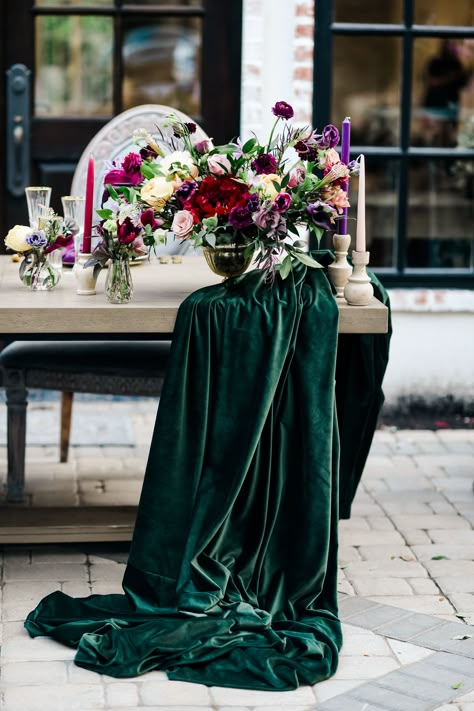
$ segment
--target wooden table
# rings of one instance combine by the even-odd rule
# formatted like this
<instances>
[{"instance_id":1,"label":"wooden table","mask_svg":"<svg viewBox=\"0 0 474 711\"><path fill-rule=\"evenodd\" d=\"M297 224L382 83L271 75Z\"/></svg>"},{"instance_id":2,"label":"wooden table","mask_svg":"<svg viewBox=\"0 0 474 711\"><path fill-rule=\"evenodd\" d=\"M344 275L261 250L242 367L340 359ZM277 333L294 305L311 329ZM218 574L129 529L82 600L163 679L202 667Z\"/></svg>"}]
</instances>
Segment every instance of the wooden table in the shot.
<instances>
[{"instance_id":1,"label":"wooden table","mask_svg":"<svg viewBox=\"0 0 474 711\"><path fill-rule=\"evenodd\" d=\"M162 264L156 259L131 267L135 289L132 303L124 305L113 305L108 303L103 292L105 275L100 275L95 296L77 296L74 276L71 270L64 269L61 281L53 291L32 293L21 284L18 274L18 263L13 263L10 257L0 256L0 339L4 340L122 338L142 338L153 339L170 337L173 331L179 305L192 292L201 287L221 282L221 278L211 272L201 257L184 257L181 264ZM0 543L28 543L129 540L132 536L136 507L29 508L15 503L0 508ZM350 307L345 301L339 304L340 314L339 333L386 333L388 323L388 309L374 298L366 307Z\"/></svg>"},{"instance_id":2,"label":"wooden table","mask_svg":"<svg viewBox=\"0 0 474 711\"><path fill-rule=\"evenodd\" d=\"M116 305L108 303L103 292L105 276L100 274L96 296L80 296L76 294L75 280L71 270L64 269L62 278L58 286L51 291L33 293L21 283L18 274L18 263L12 263L10 257L1 256L0 264L0 337L9 340L30 339L34 337L75 338L108 337L112 335L156 339L159 334L167 335L172 334L179 305L192 292L207 285L218 283L223 279L212 273L202 257L184 257L181 264L161 264L154 258L131 267L135 288L132 303L123 305ZM339 305L340 312L339 333L383 333L387 331L388 309L374 297L368 306L360 307L349 306L343 299Z\"/></svg>"}]
</instances>

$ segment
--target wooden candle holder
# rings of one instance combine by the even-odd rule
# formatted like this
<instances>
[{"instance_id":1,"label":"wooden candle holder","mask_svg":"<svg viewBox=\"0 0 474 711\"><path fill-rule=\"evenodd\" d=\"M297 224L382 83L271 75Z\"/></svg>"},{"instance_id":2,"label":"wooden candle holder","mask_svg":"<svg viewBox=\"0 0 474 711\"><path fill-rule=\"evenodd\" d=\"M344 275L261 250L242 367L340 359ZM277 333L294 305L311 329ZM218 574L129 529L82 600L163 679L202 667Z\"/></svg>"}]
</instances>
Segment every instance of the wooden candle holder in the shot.
<instances>
[{"instance_id":1,"label":"wooden candle holder","mask_svg":"<svg viewBox=\"0 0 474 711\"><path fill-rule=\"evenodd\" d=\"M353 270L352 266L348 263L347 258L348 250L350 245L351 237L347 234L343 235L337 234L333 234L333 243L335 254L335 259L328 267L328 276L336 291L336 298L340 299L344 298L344 288Z\"/></svg>"},{"instance_id":2,"label":"wooden candle holder","mask_svg":"<svg viewBox=\"0 0 474 711\"><path fill-rule=\"evenodd\" d=\"M359 252L352 250L352 258L354 267L351 275L344 289L344 296L348 304L354 306L364 306L368 305L374 294L372 285L366 270L366 266L369 262L370 252Z\"/></svg>"}]
</instances>

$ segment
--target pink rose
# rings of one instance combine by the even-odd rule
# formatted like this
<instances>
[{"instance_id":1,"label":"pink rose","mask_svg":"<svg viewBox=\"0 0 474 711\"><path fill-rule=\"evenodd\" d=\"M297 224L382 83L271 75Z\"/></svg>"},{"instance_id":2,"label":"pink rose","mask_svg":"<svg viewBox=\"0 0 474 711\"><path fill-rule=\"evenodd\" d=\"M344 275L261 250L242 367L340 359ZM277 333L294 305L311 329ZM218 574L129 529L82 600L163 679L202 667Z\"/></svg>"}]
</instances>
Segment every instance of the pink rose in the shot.
<instances>
[{"instance_id":1,"label":"pink rose","mask_svg":"<svg viewBox=\"0 0 474 711\"><path fill-rule=\"evenodd\" d=\"M214 175L223 175L231 173L231 165L229 160L226 155L221 155L217 154L208 157L207 162L209 171Z\"/></svg>"},{"instance_id":2,"label":"pink rose","mask_svg":"<svg viewBox=\"0 0 474 711\"><path fill-rule=\"evenodd\" d=\"M292 188L297 186L303 183L305 179L306 175L305 169L301 167L298 167L290 172L290 178L288 182L288 187Z\"/></svg>"},{"instance_id":3,"label":"pink rose","mask_svg":"<svg viewBox=\"0 0 474 711\"><path fill-rule=\"evenodd\" d=\"M189 235L193 228L194 224L193 215L189 211L185 210L181 210L176 212L172 222L171 229L174 233L177 238L183 239Z\"/></svg>"},{"instance_id":4,"label":"pink rose","mask_svg":"<svg viewBox=\"0 0 474 711\"><path fill-rule=\"evenodd\" d=\"M148 254L148 250L144 243L143 239L139 236L134 239L131 246L134 256L143 256Z\"/></svg>"}]
</instances>

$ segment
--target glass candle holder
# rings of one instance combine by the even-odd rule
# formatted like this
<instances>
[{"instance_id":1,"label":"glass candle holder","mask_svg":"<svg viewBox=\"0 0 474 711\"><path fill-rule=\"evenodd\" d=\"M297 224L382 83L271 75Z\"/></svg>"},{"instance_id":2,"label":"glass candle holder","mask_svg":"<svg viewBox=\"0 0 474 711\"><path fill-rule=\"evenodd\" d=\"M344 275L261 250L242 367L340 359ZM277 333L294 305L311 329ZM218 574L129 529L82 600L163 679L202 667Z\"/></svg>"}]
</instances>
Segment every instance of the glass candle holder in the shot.
<instances>
[{"instance_id":1,"label":"glass candle holder","mask_svg":"<svg viewBox=\"0 0 474 711\"><path fill-rule=\"evenodd\" d=\"M34 229L38 229L38 218L43 213L45 208L49 208L50 204L52 189L49 187L41 186L29 186L25 188L25 192L27 203L30 227Z\"/></svg>"},{"instance_id":2,"label":"glass candle holder","mask_svg":"<svg viewBox=\"0 0 474 711\"><path fill-rule=\"evenodd\" d=\"M75 223L78 230L74 237L74 255L72 260L69 259L68 251L67 250L64 256L65 260L74 262L74 269L77 263L78 255L81 250L83 236L84 224L85 197L81 196L68 195L61 198L63 210L64 218L66 221L73 220Z\"/></svg>"}]
</instances>

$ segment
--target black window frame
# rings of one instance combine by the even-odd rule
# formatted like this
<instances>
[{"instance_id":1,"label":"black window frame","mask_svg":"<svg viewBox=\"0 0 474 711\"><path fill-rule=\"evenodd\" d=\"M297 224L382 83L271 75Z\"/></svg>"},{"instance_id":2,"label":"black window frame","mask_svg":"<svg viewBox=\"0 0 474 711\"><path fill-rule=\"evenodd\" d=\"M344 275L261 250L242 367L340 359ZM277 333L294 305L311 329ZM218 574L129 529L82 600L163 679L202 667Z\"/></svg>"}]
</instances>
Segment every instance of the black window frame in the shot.
<instances>
[{"instance_id":1,"label":"black window frame","mask_svg":"<svg viewBox=\"0 0 474 711\"><path fill-rule=\"evenodd\" d=\"M374 269L388 287L474 288L474 237L471 249L471 266L464 269L409 268L406 264L407 225L408 215L409 171L411 161L422 158L441 158L474 159L474 149L416 147L409 144L410 140L413 57L413 46L416 38L474 38L474 28L465 26L419 25L414 23L414 0L403 0L403 23L395 24L334 22L334 0L315 0L314 58L313 125L320 127L331 122L332 84L332 48L334 36L376 36L399 37L402 41L401 93L400 98L400 136L399 145L394 147L374 146L351 146L351 157L354 158L361 153L379 158L397 159L399 163L399 176L397 210L397 226L395 238L395 266L391 268L380 268Z\"/></svg>"}]
</instances>

